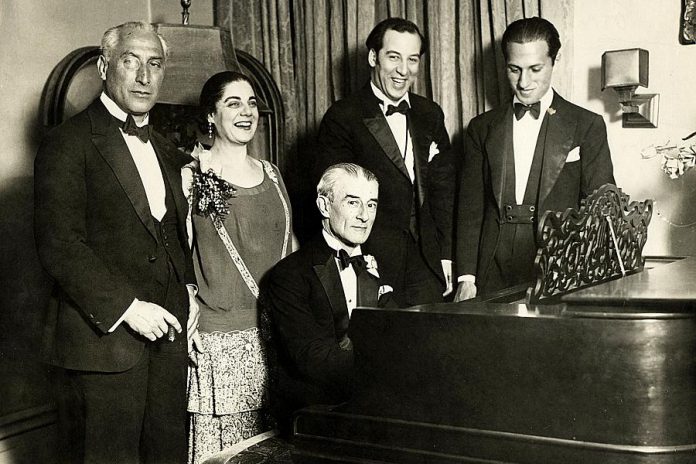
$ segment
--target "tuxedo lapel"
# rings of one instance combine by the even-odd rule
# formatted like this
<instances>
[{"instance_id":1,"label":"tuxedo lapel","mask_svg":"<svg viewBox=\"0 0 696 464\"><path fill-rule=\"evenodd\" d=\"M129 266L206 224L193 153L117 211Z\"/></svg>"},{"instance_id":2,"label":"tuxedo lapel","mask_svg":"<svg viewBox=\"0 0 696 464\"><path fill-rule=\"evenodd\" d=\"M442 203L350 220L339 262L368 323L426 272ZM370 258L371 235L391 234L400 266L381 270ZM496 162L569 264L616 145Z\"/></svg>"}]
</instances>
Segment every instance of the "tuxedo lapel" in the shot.
<instances>
[{"instance_id":1,"label":"tuxedo lapel","mask_svg":"<svg viewBox=\"0 0 696 464\"><path fill-rule=\"evenodd\" d=\"M92 125L92 142L104 159L110 166L124 191L131 202L139 218L151 234L156 238L154 223L144 187L134 162L127 146L118 128L118 124L110 115L101 102L97 101L90 106L89 113Z\"/></svg>"},{"instance_id":2,"label":"tuxedo lapel","mask_svg":"<svg viewBox=\"0 0 696 464\"><path fill-rule=\"evenodd\" d=\"M561 97L554 93L554 98L551 106L545 117L548 118L548 124L541 177L539 187L539 205L543 205L546 198L554 186L565 163L567 155L572 148L573 140L573 136L577 122L574 118L570 117L565 102Z\"/></svg>"},{"instance_id":3,"label":"tuxedo lapel","mask_svg":"<svg viewBox=\"0 0 696 464\"><path fill-rule=\"evenodd\" d=\"M407 116L408 120L408 129L411 137L414 160L414 168L416 187L419 205L423 205L425 193L425 187L427 184L427 167L428 157L431 140L429 134L425 133L425 129L427 122L422 120L422 113L417 106L413 106L412 109Z\"/></svg>"},{"instance_id":4,"label":"tuxedo lapel","mask_svg":"<svg viewBox=\"0 0 696 464\"><path fill-rule=\"evenodd\" d=\"M410 180L410 177L403 159L403 157L394 136L380 107L379 99L373 94L369 84L363 91L363 123L371 134L375 139L386 156L391 160L404 176Z\"/></svg>"},{"instance_id":5,"label":"tuxedo lapel","mask_svg":"<svg viewBox=\"0 0 696 464\"><path fill-rule=\"evenodd\" d=\"M506 154L513 151L512 133L513 129L512 124L512 109L511 105L505 105L505 109L501 110L496 119L491 122L489 131L485 143L485 150L489 161L492 190L496 200L499 210L502 206L502 202L507 165L505 158Z\"/></svg>"},{"instance_id":6,"label":"tuxedo lapel","mask_svg":"<svg viewBox=\"0 0 696 464\"><path fill-rule=\"evenodd\" d=\"M316 241L307 245L313 247L312 258L314 271L323 288L331 307L337 335L347 332L349 321L348 308L345 300L345 296L337 265L336 265L333 251L325 242L322 235Z\"/></svg>"},{"instance_id":7,"label":"tuxedo lapel","mask_svg":"<svg viewBox=\"0 0 696 464\"><path fill-rule=\"evenodd\" d=\"M152 131L151 142L158 158L161 170L173 196L176 207L177 220L179 224L185 224L186 218L188 211L188 205L180 187L181 183L181 169L177 164L171 153L166 149L167 143L158 133Z\"/></svg>"}]
</instances>

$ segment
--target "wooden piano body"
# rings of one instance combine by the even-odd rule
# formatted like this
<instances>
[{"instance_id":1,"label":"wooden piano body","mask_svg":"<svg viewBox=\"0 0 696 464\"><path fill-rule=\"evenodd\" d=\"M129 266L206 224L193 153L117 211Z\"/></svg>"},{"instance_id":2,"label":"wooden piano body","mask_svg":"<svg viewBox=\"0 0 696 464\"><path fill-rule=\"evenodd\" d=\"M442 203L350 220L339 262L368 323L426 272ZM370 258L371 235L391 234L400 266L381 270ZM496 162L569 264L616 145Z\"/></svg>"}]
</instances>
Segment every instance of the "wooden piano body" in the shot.
<instances>
[{"instance_id":1,"label":"wooden piano body","mask_svg":"<svg viewBox=\"0 0 696 464\"><path fill-rule=\"evenodd\" d=\"M355 346L356 368L353 398L343 406L315 406L301 411L295 418L296 462L307 463L612 463L696 463L696 288L696 258L649 261L645 269L639 251L625 277L615 278L614 271L600 272L605 281L596 285L575 278L571 291L530 292L526 301L505 293L491 300L423 306L400 310L356 309L351 318L351 337ZM620 228L614 227L615 243L628 237ZM622 258L635 256L635 250L621 249ZM638 239L626 240L641 249L645 237ZM555 268L556 282L564 276ZM649 220L649 206L641 212ZM536 284L536 290L553 287ZM616 266L601 258L602 265ZM600 213L598 224L606 220Z\"/></svg>"}]
</instances>

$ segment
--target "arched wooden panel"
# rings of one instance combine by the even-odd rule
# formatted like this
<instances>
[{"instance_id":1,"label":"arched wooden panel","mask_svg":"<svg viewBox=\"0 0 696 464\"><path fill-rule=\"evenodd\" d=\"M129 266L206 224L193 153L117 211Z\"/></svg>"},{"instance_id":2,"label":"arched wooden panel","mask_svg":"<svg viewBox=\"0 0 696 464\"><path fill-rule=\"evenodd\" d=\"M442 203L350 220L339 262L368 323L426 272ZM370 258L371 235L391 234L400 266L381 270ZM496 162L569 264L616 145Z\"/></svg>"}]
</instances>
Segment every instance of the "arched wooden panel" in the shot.
<instances>
[{"instance_id":1,"label":"arched wooden panel","mask_svg":"<svg viewBox=\"0 0 696 464\"><path fill-rule=\"evenodd\" d=\"M224 69L241 71L251 78L259 99L260 118L257 133L250 145L250 152L258 158L270 160L279 166L283 165L280 152L284 139L283 129L284 109L280 93L270 74L259 61L247 53L232 49L229 30L217 27L189 26L163 24L155 26L170 44L170 54L167 66L167 74L157 104L151 112L151 123L162 133L184 150L190 150L197 141L208 145L211 141L205 132L205 122L197 107L197 101L202 85L209 76ZM101 93L102 83L96 70L96 62L99 55L99 46L81 47L67 55L54 69L45 86L41 104L42 122L47 127L55 126L87 107Z\"/></svg>"}]
</instances>

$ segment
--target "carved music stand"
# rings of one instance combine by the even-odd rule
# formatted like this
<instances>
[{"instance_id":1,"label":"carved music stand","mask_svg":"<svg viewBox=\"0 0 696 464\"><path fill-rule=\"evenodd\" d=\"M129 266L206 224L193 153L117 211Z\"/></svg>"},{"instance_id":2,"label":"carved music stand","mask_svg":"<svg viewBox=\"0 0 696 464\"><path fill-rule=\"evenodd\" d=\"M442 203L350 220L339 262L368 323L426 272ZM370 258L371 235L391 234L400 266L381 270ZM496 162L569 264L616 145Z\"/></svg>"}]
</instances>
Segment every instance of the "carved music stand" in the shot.
<instances>
[{"instance_id":1,"label":"carved music stand","mask_svg":"<svg viewBox=\"0 0 696 464\"><path fill-rule=\"evenodd\" d=\"M546 299L555 300L562 295L572 291L641 271L645 263L641 252L647 240L647 230L652 216L653 202L649 199L642 202L629 202L629 197L613 184L605 184L584 200L578 210L570 208L563 212L547 211L540 219L538 229L539 246L535 260L536 278L535 285L527 290L527 303L536 303Z\"/></svg>"}]
</instances>

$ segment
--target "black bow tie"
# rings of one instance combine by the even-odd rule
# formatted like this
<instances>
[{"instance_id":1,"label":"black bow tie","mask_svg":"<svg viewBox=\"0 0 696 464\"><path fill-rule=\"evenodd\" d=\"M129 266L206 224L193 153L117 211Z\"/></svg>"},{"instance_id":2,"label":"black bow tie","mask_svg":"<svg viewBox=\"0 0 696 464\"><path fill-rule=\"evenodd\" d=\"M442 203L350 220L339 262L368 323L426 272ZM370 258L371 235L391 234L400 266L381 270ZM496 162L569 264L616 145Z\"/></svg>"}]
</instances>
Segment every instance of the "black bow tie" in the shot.
<instances>
[{"instance_id":1,"label":"black bow tie","mask_svg":"<svg viewBox=\"0 0 696 464\"><path fill-rule=\"evenodd\" d=\"M128 113L126 120L123 124L122 129L125 134L133 136L137 136L143 143L147 143L150 137L149 126L147 125L141 127L137 126L132 115Z\"/></svg>"},{"instance_id":2,"label":"black bow tie","mask_svg":"<svg viewBox=\"0 0 696 464\"><path fill-rule=\"evenodd\" d=\"M529 112L534 119L538 119L540 114L540 103L539 101L530 105L526 105L521 103L514 103L514 111L516 119L519 120L523 117L526 112Z\"/></svg>"},{"instance_id":3,"label":"black bow tie","mask_svg":"<svg viewBox=\"0 0 696 464\"><path fill-rule=\"evenodd\" d=\"M338 257L341 270L343 270L352 264L354 270L357 274L366 268L366 262L363 255L349 256L346 250L342 249L338 251Z\"/></svg>"},{"instance_id":4,"label":"black bow tie","mask_svg":"<svg viewBox=\"0 0 696 464\"><path fill-rule=\"evenodd\" d=\"M410 108L408 103L406 100L402 100L398 105L398 106L391 105L391 104L387 106L386 116L389 116L395 113L401 113L405 115L406 115Z\"/></svg>"}]
</instances>

